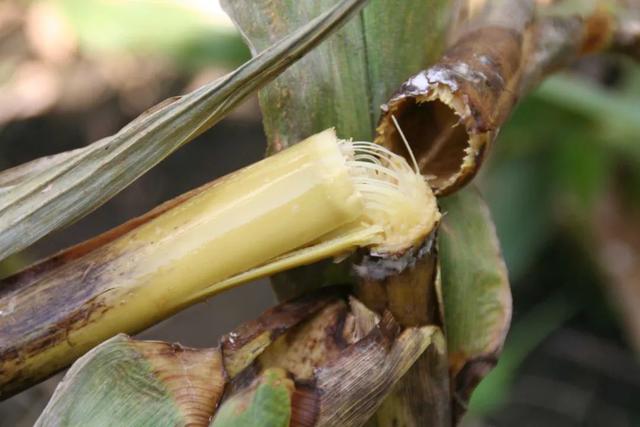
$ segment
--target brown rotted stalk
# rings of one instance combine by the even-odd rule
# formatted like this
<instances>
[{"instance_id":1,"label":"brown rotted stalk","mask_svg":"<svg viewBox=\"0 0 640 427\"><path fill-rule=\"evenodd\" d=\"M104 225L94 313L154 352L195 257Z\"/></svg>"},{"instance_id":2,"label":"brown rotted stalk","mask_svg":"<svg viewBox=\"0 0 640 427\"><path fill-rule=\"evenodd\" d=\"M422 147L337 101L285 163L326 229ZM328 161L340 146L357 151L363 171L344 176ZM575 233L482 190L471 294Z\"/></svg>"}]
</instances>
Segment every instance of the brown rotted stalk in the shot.
<instances>
[{"instance_id":1,"label":"brown rotted stalk","mask_svg":"<svg viewBox=\"0 0 640 427\"><path fill-rule=\"evenodd\" d=\"M545 6L532 0L488 0L462 3L451 38L452 42L439 62L408 79L384 106L376 141L399 152L406 152L399 134L393 123L394 116L410 143L423 173L428 176L437 195L450 194L472 179L482 162L485 154L517 102L549 74L563 68L581 56L606 50L614 50L640 57L640 20L637 7L625 2L585 2L545 1Z\"/></svg>"},{"instance_id":2,"label":"brown rotted stalk","mask_svg":"<svg viewBox=\"0 0 640 427\"><path fill-rule=\"evenodd\" d=\"M354 265L356 278L355 294L366 306L379 314L390 313L400 326L408 328L430 325L442 327L439 274L437 249L435 243L438 230L434 230L422 243L394 256L379 256L371 252L361 255L361 260ZM428 426L443 426L451 424L449 380L447 356L442 348L432 347L418 358L410 369L396 384L366 427L401 425L409 427Z\"/></svg>"}]
</instances>

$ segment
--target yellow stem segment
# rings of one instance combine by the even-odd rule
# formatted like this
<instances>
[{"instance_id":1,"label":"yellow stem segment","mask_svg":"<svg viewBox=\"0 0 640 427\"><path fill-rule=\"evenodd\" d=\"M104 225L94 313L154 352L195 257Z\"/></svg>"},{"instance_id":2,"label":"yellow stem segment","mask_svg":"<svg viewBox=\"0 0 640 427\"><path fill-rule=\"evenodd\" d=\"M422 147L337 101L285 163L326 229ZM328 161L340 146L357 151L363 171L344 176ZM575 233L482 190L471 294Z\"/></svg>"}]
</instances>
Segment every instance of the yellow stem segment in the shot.
<instances>
[{"instance_id":1,"label":"yellow stem segment","mask_svg":"<svg viewBox=\"0 0 640 427\"><path fill-rule=\"evenodd\" d=\"M96 344L120 332L135 333L167 317L186 306L239 283L324 258L341 255L359 246L370 246L398 250L401 240L410 245L421 235L426 235L438 219L433 196L421 177L415 175L404 161L390 153L381 154L375 147L337 140L333 130L327 130L269 158L221 179L201 192L118 238L45 274L38 273L36 280L0 287L0 397L10 388L22 388L66 366ZM397 233L407 234L406 238L398 238Z\"/></svg>"},{"instance_id":2,"label":"yellow stem segment","mask_svg":"<svg viewBox=\"0 0 640 427\"><path fill-rule=\"evenodd\" d=\"M330 132L313 136L301 144L222 179L217 185L127 235L113 245L116 252L133 254L114 273L114 282L129 289L143 289L142 302L145 306L154 305L156 311L179 306L191 295L206 286L257 266L281 255L306 245L327 233L359 218L363 208L362 199L354 195L354 186L345 165L345 160ZM126 273L126 281L115 280L119 273Z\"/></svg>"}]
</instances>

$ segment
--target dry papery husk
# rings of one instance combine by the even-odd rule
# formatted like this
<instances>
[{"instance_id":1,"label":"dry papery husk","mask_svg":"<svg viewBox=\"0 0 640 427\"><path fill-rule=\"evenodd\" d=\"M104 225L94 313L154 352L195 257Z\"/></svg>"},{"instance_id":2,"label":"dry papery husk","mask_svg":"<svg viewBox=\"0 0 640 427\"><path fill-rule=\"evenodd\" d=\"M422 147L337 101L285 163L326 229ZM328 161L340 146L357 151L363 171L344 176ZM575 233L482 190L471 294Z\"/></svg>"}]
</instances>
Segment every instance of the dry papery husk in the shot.
<instances>
[{"instance_id":1,"label":"dry papery husk","mask_svg":"<svg viewBox=\"0 0 640 427\"><path fill-rule=\"evenodd\" d=\"M121 334L98 346L75 363L58 387L36 425L84 425L108 418L110 424L161 425L221 426L240 425L300 426L360 426L370 418L397 381L426 350L444 353L444 340L439 328L432 326L402 329L388 311L381 318L354 298L345 296L344 290L329 288L273 308L224 337L217 348L200 350L154 341L135 341Z\"/></svg>"}]
</instances>

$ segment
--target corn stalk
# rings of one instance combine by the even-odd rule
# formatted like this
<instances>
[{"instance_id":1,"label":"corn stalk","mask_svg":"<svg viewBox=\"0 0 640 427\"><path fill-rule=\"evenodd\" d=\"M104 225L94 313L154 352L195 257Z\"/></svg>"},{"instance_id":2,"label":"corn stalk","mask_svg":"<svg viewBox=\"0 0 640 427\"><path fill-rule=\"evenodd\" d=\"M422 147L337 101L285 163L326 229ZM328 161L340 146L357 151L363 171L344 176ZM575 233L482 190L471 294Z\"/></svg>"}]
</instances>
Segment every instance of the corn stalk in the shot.
<instances>
[{"instance_id":1,"label":"corn stalk","mask_svg":"<svg viewBox=\"0 0 640 427\"><path fill-rule=\"evenodd\" d=\"M534 0L496 0L478 1L464 0L459 2L457 14L451 29L450 45L437 63L409 78L382 108L384 112L378 126L376 141L398 152L407 152L393 120L394 116L408 140L423 173L427 175L436 194L450 194L471 180L477 172L487 152L518 101L533 89L549 74L564 68L582 56L609 50L623 52L639 58L640 24L640 8L631 1L583 1L559 0L537 4Z\"/></svg>"},{"instance_id":2,"label":"corn stalk","mask_svg":"<svg viewBox=\"0 0 640 427\"><path fill-rule=\"evenodd\" d=\"M404 159L371 143L339 141L332 130L326 130L289 149L203 187L87 244L74 248L3 281L0 296L6 308L0 314L0 332L4 338L0 343L0 383L3 396L13 393L56 372L96 345L120 332L136 333L188 306L232 286L286 269L332 256L341 256L360 247L371 247L378 255L394 254L416 244L432 231L439 218L433 194L421 177L410 168Z\"/></svg>"},{"instance_id":3,"label":"corn stalk","mask_svg":"<svg viewBox=\"0 0 640 427\"><path fill-rule=\"evenodd\" d=\"M119 335L88 352L70 370L39 421L40 425L136 423L142 425L253 425L278 426L371 425L442 426L458 423L474 385L495 365L509 325L511 306L507 275L488 210L475 190L465 190L438 201L446 215L442 220L430 187L439 195L451 194L474 176L487 149L517 101L544 76L582 54L608 48L637 53L637 29L618 8L559 11L557 2L545 9L528 0L459 2L445 54L436 62L447 28L447 3L415 1L396 3L374 0L361 14L260 93L271 158L171 201L144 216L6 279L1 289L0 350L2 397L45 378L99 343L121 332L136 332L201 299L248 280L328 258L340 258L347 288L319 293L277 307L225 337L218 348L194 351L163 343L140 343ZM280 72L296 57L354 14L363 2L343 1L308 25L304 24L334 2L291 1L223 2L249 42L256 58L228 78L186 96L197 115L174 103L147 114L112 138L89 147L108 147L92 165L103 165L116 141L127 141L142 151L165 146L137 174L215 122L236 101ZM63 195L85 181L66 180L63 173L85 163L84 150L43 160L3 173L0 183L26 197L26 214L17 203L7 203L24 227L42 223L38 206L54 211L70 201ZM333 283L320 264L275 277L275 289L285 298ZM126 173L121 181L97 169L82 177L99 177L97 189L109 197L138 175ZM250 70L265 79L232 93L221 89ZM91 198L63 218L67 222L95 207L103 199ZM330 131L304 138L333 126L340 138L375 139L379 145L341 140ZM416 153L416 168L384 147L402 154ZM47 224L26 240L33 241L58 225ZM397 46L418 40L418 53ZM44 175L54 192L40 191ZM9 234L8 253L19 246ZM220 262L209 263L210 253L218 253ZM139 131L144 121L151 136ZM409 137L406 149L400 131ZM176 146L162 145L174 137ZM225 93L213 102L210 94ZM182 122L180 110L192 121ZM379 118L378 105L386 101Z\"/></svg>"},{"instance_id":4,"label":"corn stalk","mask_svg":"<svg viewBox=\"0 0 640 427\"><path fill-rule=\"evenodd\" d=\"M582 55L609 49L637 52L637 15L629 14L630 4L574 2L562 11L562 0L544 8L530 0L459 2L449 33L449 44L441 59L403 84L393 97L390 91L403 74L414 74L420 66L434 61L439 48L418 50L392 49L402 40L442 41L439 13L446 8L424 2L403 2L403 6L374 1L359 20L342 30L344 37L315 51L260 93L266 131L272 153L289 145L296 132L314 131L326 119L337 125L337 131L372 137L371 124L377 124L375 141L410 158L401 134L405 135L420 168L437 194L448 195L473 179L492 141L519 99L548 74L564 67ZM461 259L465 266L456 274L447 274L442 293L457 301L448 314L446 299L439 309L453 326L447 341L454 348L449 356L453 384L452 415L455 421L464 412L471 390L496 362L510 319L510 299L506 272L486 208L476 199L477 208L472 210L486 227L476 256L488 260ZM396 260L409 266L401 271L385 272L379 277L362 277L355 292L373 309L390 309L397 318L410 322L436 323L438 284L433 265L437 256L433 250L426 259L408 254ZM276 0L251 9L240 2L226 2L226 8L240 26L254 54L313 9L314 2L300 2L294 6ZM430 379L419 380L419 367L405 381L417 383L390 397L377 416L380 423L405 425L446 424L448 410L432 410L440 405L429 391L438 388L427 384L438 376L433 368ZM324 283L323 266L313 266L274 277L276 293L285 298ZM477 305L467 289L477 289L476 278L487 274L479 293L488 296ZM384 81L376 80L380 63L388 66ZM372 102L371 119L357 106ZM340 64L350 55L343 74L328 64ZM287 17L273 26L269 16ZM378 106L386 97L381 117L378 121ZM430 33L425 31L417 23L429 22ZM473 196L461 198L473 207ZM386 23L378 28L372 16ZM354 44L363 55L354 54ZM418 404L410 404L417 395ZM344 115L346 105L351 113Z\"/></svg>"},{"instance_id":5,"label":"corn stalk","mask_svg":"<svg viewBox=\"0 0 640 427\"><path fill-rule=\"evenodd\" d=\"M251 93L272 79L352 17L366 2L361 0L343 0L290 34L230 74L187 95L166 101L148 111L113 136L96 142L84 148L31 162L0 174L0 259L23 248L51 231L66 225L99 206L167 155L211 126ZM98 341L92 343L82 340L80 345L74 346L67 336L74 326L88 320L88 314L104 308L99 301L106 295L114 296L110 285L93 277L102 275L103 271L94 269L99 264L86 261L91 258L106 259L98 251L125 256L127 248L114 252L104 248L135 228L190 199L211 186L205 186L166 204L144 216L83 244L56 255L13 277L4 280L0 293L0 398L4 398L41 380L67 365ZM159 320L164 315L156 313L149 318L135 317L130 323L126 317L116 320L119 324L112 333L109 328L96 335L99 340L125 330L138 330ZM54 361L46 357L29 368L23 369L35 360L24 355L36 356L65 339L73 349ZM27 295L40 295L23 307L17 302ZM165 312L165 316L186 305L183 301ZM28 319L26 323L16 322L17 318ZM25 332L18 340L17 331Z\"/></svg>"}]
</instances>

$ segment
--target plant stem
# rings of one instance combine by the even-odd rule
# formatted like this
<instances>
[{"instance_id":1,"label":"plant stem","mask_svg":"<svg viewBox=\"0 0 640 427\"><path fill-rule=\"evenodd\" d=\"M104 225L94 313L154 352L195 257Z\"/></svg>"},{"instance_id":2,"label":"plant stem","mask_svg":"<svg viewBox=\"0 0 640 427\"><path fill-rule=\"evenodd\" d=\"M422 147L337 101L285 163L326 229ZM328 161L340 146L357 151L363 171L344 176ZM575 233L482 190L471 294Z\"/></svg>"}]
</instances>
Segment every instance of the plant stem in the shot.
<instances>
[{"instance_id":1,"label":"plant stem","mask_svg":"<svg viewBox=\"0 0 640 427\"><path fill-rule=\"evenodd\" d=\"M373 144L339 141L332 129L313 136L294 147L221 179L145 216L136 226L127 226L54 258L4 281L0 290L0 397L4 397L43 379L67 365L98 343L120 332L135 333L168 317L179 310L239 283L323 258L338 256L362 246L373 246L380 252L400 250L429 233L439 217L433 195L420 176L415 174L401 157L382 151L372 152Z\"/></svg>"},{"instance_id":2,"label":"plant stem","mask_svg":"<svg viewBox=\"0 0 640 427\"><path fill-rule=\"evenodd\" d=\"M397 152L407 152L392 121L395 116L408 139L424 174L428 176L436 194L443 195L450 194L471 180L477 172L489 147L518 101L533 89L547 75L563 68L582 56L612 49L640 57L640 11L621 1L615 3L557 0L544 7L533 0L489 0L471 3L463 0L457 14L457 24L452 32L452 43L438 63L408 79L383 108L376 141Z\"/></svg>"},{"instance_id":3,"label":"plant stem","mask_svg":"<svg viewBox=\"0 0 640 427\"><path fill-rule=\"evenodd\" d=\"M164 158L208 129L220 120L242 101L272 80L298 59L343 25L363 7L367 0L343 0L314 17L232 72L185 95L168 99L145 112L114 135L95 142L83 148L30 162L0 174L0 260L28 246L51 232L74 222L104 203Z\"/></svg>"}]
</instances>

